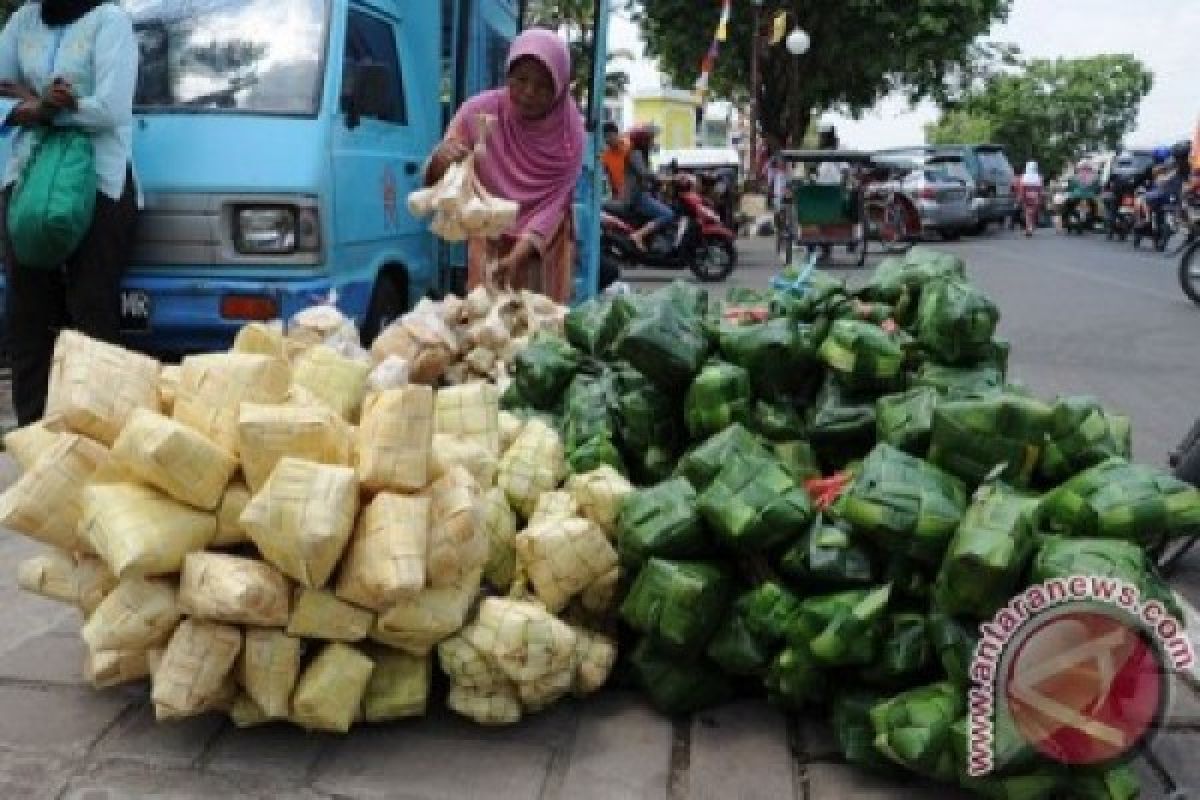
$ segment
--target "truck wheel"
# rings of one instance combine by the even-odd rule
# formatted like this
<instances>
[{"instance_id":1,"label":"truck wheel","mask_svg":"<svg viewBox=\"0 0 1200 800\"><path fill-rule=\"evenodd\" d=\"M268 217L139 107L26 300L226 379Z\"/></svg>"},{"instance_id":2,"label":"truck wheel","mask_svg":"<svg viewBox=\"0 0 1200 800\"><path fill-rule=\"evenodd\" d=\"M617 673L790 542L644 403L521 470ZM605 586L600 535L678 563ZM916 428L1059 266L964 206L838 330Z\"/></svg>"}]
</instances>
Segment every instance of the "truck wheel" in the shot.
<instances>
[{"instance_id":1,"label":"truck wheel","mask_svg":"<svg viewBox=\"0 0 1200 800\"><path fill-rule=\"evenodd\" d=\"M369 348L379 334L407 310L407 281L403 274L397 274L391 271L381 270L377 278L360 335L363 346Z\"/></svg>"}]
</instances>

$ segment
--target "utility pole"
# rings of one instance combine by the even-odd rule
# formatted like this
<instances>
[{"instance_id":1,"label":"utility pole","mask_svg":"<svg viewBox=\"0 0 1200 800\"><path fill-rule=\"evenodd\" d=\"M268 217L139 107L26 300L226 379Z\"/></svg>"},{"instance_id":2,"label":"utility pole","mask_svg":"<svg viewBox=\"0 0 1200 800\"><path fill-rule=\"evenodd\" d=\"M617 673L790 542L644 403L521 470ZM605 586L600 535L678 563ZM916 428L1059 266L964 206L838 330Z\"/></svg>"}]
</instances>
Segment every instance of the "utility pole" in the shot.
<instances>
[{"instance_id":1,"label":"utility pole","mask_svg":"<svg viewBox=\"0 0 1200 800\"><path fill-rule=\"evenodd\" d=\"M750 176L751 180L757 180L760 172L760 167L758 155L758 130L760 115L760 56L761 34L761 11L764 0L753 0L751 68L750 86L751 92L751 114L749 136L749 154Z\"/></svg>"}]
</instances>

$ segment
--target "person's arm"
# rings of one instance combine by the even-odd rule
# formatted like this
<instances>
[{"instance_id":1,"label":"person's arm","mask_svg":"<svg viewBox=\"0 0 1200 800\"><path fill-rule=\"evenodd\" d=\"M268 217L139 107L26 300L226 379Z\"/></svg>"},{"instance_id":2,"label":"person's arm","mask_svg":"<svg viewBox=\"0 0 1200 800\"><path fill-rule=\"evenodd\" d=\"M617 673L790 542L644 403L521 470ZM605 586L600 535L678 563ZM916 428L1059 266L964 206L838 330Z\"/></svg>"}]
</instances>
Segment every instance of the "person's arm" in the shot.
<instances>
[{"instance_id":1,"label":"person's arm","mask_svg":"<svg viewBox=\"0 0 1200 800\"><path fill-rule=\"evenodd\" d=\"M6 133L9 128L42 124L47 118L46 110L33 90L22 84L17 50L18 28L26 11L22 9L12 15L0 32L0 122L0 133Z\"/></svg>"},{"instance_id":2,"label":"person's arm","mask_svg":"<svg viewBox=\"0 0 1200 800\"><path fill-rule=\"evenodd\" d=\"M131 20L127 13L115 10L106 12L99 25L94 46L95 81L93 94L82 97L76 96L74 88L62 78L56 78L46 100L64 111L55 117L54 121L57 126L75 127L94 132L109 131L133 124L133 102L137 81L139 51Z\"/></svg>"}]
</instances>

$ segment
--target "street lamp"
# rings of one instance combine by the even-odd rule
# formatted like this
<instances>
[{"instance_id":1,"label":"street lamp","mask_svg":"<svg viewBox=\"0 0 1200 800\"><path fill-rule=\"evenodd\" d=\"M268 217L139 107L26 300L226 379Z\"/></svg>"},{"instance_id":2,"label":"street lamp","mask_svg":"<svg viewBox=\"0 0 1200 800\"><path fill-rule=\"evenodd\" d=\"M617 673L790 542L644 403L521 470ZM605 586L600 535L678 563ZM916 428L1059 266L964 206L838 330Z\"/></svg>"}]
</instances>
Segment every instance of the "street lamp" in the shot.
<instances>
[{"instance_id":1,"label":"street lamp","mask_svg":"<svg viewBox=\"0 0 1200 800\"><path fill-rule=\"evenodd\" d=\"M765 0L752 0L753 16L752 29L751 78L752 103L751 108L751 122L749 136L750 157L749 161L753 178L757 178L760 166L758 156L758 127L761 113L759 84L761 80L760 71L760 41L762 36L761 13ZM803 28L795 27L787 37L784 44L789 53L796 57L804 56L811 48L811 37Z\"/></svg>"},{"instance_id":2,"label":"street lamp","mask_svg":"<svg viewBox=\"0 0 1200 800\"><path fill-rule=\"evenodd\" d=\"M806 54L810 48L811 42L809 34L801 28L796 28L787 36L785 44L788 51L794 56L802 56Z\"/></svg>"}]
</instances>

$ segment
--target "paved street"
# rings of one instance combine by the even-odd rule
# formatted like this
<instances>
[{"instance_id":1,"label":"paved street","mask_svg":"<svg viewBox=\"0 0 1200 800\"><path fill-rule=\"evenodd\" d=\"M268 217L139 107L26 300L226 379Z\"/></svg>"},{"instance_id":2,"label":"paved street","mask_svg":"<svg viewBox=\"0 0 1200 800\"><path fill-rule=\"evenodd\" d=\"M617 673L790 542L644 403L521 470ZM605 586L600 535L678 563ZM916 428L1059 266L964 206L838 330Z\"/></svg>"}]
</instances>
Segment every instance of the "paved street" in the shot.
<instances>
[{"instance_id":1,"label":"paved street","mask_svg":"<svg viewBox=\"0 0 1200 800\"><path fill-rule=\"evenodd\" d=\"M482 730L438 710L421 722L359 730L344 738L308 735L282 725L240 732L217 716L164 726L153 724L144 688L97 693L85 688L78 673L83 654L76 613L16 589L15 564L38 548L17 536L0 538L0 761L0 799L116 800L120 798L277 798L303 800L342 798L444 798L537 799L806 800L951 798L958 794L907 781L899 788L840 765L828 730L818 723L786 717L760 703L737 704L689 719L663 719L630 695L613 691L582 704L566 703L509 730ZM1013 343L1013 375L1044 396L1062 391L1092 393L1133 417L1138 458L1158 464L1195 417L1200 378L1189 351L1200 338L1200 313L1178 292L1172 261L1093 238L1081 240L1044 232L1033 242L1002 235L947 246L967 258L973 278L992 293L1005 315L1003 332ZM1200 786L1200 769L1193 755L1200 742L1200 701L1182 686L1167 731L1154 746L1162 767L1183 785ZM766 239L745 243L737 284L760 286L775 272ZM1165 774L1142 762L1146 798L1166 797ZM1200 599L1200 559L1180 574L1179 586L1194 602ZM627 277L638 286L672 275L642 273ZM0 485L11 481L11 463L4 460ZM849 271L851 281L868 273Z\"/></svg>"}]
</instances>

